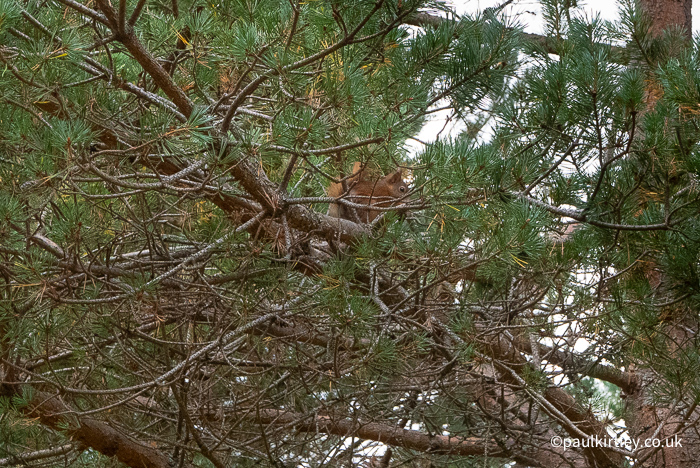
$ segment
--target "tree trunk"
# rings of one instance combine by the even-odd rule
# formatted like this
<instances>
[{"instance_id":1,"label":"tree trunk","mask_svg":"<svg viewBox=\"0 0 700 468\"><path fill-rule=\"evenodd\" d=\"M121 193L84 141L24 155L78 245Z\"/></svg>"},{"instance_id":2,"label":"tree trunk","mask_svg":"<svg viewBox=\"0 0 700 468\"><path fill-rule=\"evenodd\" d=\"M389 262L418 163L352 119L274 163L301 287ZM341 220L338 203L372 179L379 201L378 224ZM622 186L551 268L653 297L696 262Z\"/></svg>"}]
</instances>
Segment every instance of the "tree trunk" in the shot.
<instances>
[{"instance_id":1,"label":"tree trunk","mask_svg":"<svg viewBox=\"0 0 700 468\"><path fill-rule=\"evenodd\" d=\"M642 467L688 468L696 467L700 458L700 438L696 426L700 416L692 397L685 395L675 398L665 394L668 399L661 402L655 393L654 382L658 381L655 370L649 367L641 367L636 371L638 384L627 398L627 424L631 439L638 442L641 450L637 463ZM666 29L676 27L682 28L689 40L692 36L691 0L640 0L640 6L652 21L651 32L654 37L660 37ZM665 321L669 324L663 327L667 345L663 352L674 359L679 359L697 335L698 322L688 310L676 310L674 314L676 320ZM652 110L659 98L658 87L651 81L647 93L647 111ZM664 289L663 280L654 269L654 265L650 265L647 277L657 290ZM660 443L660 447L642 448L645 443ZM684 401L685 396L691 402Z\"/></svg>"},{"instance_id":2,"label":"tree trunk","mask_svg":"<svg viewBox=\"0 0 700 468\"><path fill-rule=\"evenodd\" d=\"M640 0L640 5L652 21L651 31L654 36L658 36L669 27L678 26L684 29L688 38L691 38L692 24L692 16L691 14L692 0Z\"/></svg>"},{"instance_id":3,"label":"tree trunk","mask_svg":"<svg viewBox=\"0 0 700 468\"><path fill-rule=\"evenodd\" d=\"M689 391L690 395L684 394L674 399L671 395L665 395L671 402L659 402L659 396L654 394L654 385L656 373L652 368L641 368L638 373L638 386L628 398L628 417L627 421L631 438L640 442L640 447L648 441L658 440L661 446L657 448L643 448L639 456L643 462L638 466L649 467L686 468L697 467L700 459L700 437L696 427L700 418L695 399ZM693 339L697 334L697 320L680 320L664 328L668 340L667 353L675 358L680 358L692 344Z\"/></svg>"}]
</instances>

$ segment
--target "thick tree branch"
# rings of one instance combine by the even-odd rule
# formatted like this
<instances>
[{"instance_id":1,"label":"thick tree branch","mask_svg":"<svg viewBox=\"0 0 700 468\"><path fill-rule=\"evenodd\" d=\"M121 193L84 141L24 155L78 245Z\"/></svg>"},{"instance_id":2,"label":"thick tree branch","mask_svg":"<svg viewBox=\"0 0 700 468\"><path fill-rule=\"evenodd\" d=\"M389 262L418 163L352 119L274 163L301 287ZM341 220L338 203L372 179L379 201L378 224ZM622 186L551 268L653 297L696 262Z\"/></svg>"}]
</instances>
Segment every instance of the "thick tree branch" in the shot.
<instances>
[{"instance_id":1,"label":"thick tree branch","mask_svg":"<svg viewBox=\"0 0 700 468\"><path fill-rule=\"evenodd\" d=\"M496 457L502 456L504 452L498 445L492 442L486 442L480 438L471 438L453 437L442 435L431 435L418 431L405 429L387 424L371 422L364 422L347 418L337 419L326 416L315 416L270 409L261 409L258 414L259 422L275 426L293 424L298 431L304 432L328 434L344 437L354 437L381 442L389 445L428 453L450 455L472 456L485 455Z\"/></svg>"},{"instance_id":2,"label":"thick tree branch","mask_svg":"<svg viewBox=\"0 0 700 468\"><path fill-rule=\"evenodd\" d=\"M567 419L560 422L571 437L580 438L583 433L589 436L607 437L606 424L598 420L590 409L586 410L579 405L575 398L561 388L549 386L542 393L543 398ZM530 364L518 350L516 346L502 334L486 333L483 343L483 347L492 358L496 367L503 366L505 370L501 375L512 384L519 386L523 383L510 376L509 369L521 374ZM595 462L595 466L617 468L621 462L621 456L610 449L599 447L591 447L583 450Z\"/></svg>"},{"instance_id":3,"label":"thick tree branch","mask_svg":"<svg viewBox=\"0 0 700 468\"><path fill-rule=\"evenodd\" d=\"M613 366L589 360L572 352L568 352L541 344L539 344L539 353L541 357L551 363L559 366L566 372L580 373L584 375L611 383L619 387L625 392L629 394L633 391L637 384L636 376L632 373L622 371ZM532 347L530 341L524 337L515 337L513 341L517 348L527 353L532 353Z\"/></svg>"},{"instance_id":4,"label":"thick tree branch","mask_svg":"<svg viewBox=\"0 0 700 468\"><path fill-rule=\"evenodd\" d=\"M77 442L93 449L107 456L114 457L128 466L135 468L170 468L167 456L150 446L136 441L105 423L96 419L85 417L77 417L72 409L63 402L59 395L38 391L25 387L33 395L27 406L22 409L27 418L38 418L41 423L55 430L64 432ZM5 396L13 396L6 391L10 386L3 387ZM16 391L20 394L20 388L16 386Z\"/></svg>"}]
</instances>

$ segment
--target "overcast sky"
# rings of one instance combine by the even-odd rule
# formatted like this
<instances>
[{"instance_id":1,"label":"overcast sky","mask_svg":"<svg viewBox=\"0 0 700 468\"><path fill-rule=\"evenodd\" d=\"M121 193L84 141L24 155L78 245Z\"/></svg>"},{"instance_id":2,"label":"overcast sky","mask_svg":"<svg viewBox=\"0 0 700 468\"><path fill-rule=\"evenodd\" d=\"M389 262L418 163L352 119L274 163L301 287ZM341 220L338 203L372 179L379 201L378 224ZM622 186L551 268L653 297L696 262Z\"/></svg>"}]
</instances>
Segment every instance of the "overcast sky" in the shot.
<instances>
[{"instance_id":1,"label":"overcast sky","mask_svg":"<svg viewBox=\"0 0 700 468\"><path fill-rule=\"evenodd\" d=\"M543 22L539 2L531 0L514 0L513 4L507 7L504 11L507 15L516 16L520 24L524 25L527 33L543 33ZM420 141L427 142L435 141L437 137L444 137L458 134L464 127L463 123L458 121L445 122L450 111L444 111L432 115L417 137ZM599 14L602 19L613 21L619 20L618 3L610 0L578 0L578 4L589 18ZM458 14L480 11L490 7L501 5L506 0L453 0L444 2L455 7ZM693 32L697 35L700 25L700 0L695 3L693 10ZM410 139L406 145L411 148L412 153L422 151L423 145Z\"/></svg>"},{"instance_id":2,"label":"overcast sky","mask_svg":"<svg viewBox=\"0 0 700 468\"><path fill-rule=\"evenodd\" d=\"M521 1L515 0L512 6L507 7L506 12L510 14L518 14L521 23L526 26L526 32L537 33L542 32L542 20L540 12L539 3L531 0L525 0ZM578 5L582 7L589 15L599 14L604 19L613 21L619 19L617 2L606 0L579 0ZM467 1L453 0L445 3L454 5L458 13L465 12L471 12L503 4L505 0L475 0ZM694 4L693 11L693 32L697 33L700 28L700 12Z\"/></svg>"}]
</instances>

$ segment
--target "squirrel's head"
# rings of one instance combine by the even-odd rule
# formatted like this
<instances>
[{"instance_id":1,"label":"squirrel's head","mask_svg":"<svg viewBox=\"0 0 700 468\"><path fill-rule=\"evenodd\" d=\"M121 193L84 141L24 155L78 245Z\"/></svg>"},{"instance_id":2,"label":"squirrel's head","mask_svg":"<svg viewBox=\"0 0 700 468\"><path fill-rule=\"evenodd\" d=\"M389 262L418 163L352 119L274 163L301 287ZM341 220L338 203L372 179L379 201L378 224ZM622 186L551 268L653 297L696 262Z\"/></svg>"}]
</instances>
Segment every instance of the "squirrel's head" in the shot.
<instances>
[{"instance_id":1,"label":"squirrel's head","mask_svg":"<svg viewBox=\"0 0 700 468\"><path fill-rule=\"evenodd\" d=\"M394 198L401 198L405 196L408 192L408 185L404 182L403 177L402 170L400 169L395 172L385 177L384 180L390 190L391 194Z\"/></svg>"}]
</instances>

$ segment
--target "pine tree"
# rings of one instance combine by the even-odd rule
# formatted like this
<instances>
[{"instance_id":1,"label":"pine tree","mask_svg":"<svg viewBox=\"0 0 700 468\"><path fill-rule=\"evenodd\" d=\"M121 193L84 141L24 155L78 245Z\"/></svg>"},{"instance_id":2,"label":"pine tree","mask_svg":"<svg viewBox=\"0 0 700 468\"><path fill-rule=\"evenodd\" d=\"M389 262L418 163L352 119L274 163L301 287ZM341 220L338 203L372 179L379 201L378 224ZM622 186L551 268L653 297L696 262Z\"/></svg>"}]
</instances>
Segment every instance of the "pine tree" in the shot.
<instances>
[{"instance_id":1,"label":"pine tree","mask_svg":"<svg viewBox=\"0 0 700 468\"><path fill-rule=\"evenodd\" d=\"M660 29L650 10L623 3L621 24L585 19L571 2L543 1L548 34L533 41L497 9L458 18L442 5L422 2L233 0L216 4L197 1L58 1L37 4L0 0L0 246L0 273L4 283L0 314L0 464L42 463L48 466L491 466L546 467L693 466L700 452L697 324L698 192L700 49L681 28ZM329 202L353 204L326 196L329 185L351 183L355 161L374 179L402 167L411 182L411 194L370 224L326 216ZM439 107L470 124L462 135L442 138L413 155L406 144ZM639 439L680 436L683 448L591 447L586 438L608 439L612 431Z\"/></svg>"}]
</instances>

